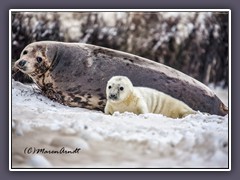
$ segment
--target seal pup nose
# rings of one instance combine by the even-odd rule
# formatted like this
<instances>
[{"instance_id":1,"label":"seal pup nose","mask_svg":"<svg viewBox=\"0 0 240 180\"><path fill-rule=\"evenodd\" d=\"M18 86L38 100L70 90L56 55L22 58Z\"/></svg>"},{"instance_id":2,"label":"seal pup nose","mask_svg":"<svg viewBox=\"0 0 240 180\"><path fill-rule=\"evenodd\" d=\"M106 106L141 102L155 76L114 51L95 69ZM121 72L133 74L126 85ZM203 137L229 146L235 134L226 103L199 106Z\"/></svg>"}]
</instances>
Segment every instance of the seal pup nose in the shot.
<instances>
[{"instance_id":1,"label":"seal pup nose","mask_svg":"<svg viewBox=\"0 0 240 180\"><path fill-rule=\"evenodd\" d=\"M112 99L117 99L117 95L113 94L110 94L109 98Z\"/></svg>"},{"instance_id":2,"label":"seal pup nose","mask_svg":"<svg viewBox=\"0 0 240 180\"><path fill-rule=\"evenodd\" d=\"M26 63L26 61L24 60L22 60L17 64L21 67L23 67Z\"/></svg>"}]
</instances>

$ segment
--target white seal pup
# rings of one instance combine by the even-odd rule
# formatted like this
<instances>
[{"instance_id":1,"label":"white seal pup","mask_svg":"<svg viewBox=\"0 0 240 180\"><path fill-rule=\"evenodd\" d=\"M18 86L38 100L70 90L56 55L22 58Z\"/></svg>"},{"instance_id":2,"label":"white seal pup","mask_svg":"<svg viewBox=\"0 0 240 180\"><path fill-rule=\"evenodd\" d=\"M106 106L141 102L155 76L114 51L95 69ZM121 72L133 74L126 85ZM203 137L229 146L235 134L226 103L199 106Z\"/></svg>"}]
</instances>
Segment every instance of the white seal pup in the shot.
<instances>
[{"instance_id":1,"label":"white seal pup","mask_svg":"<svg viewBox=\"0 0 240 180\"><path fill-rule=\"evenodd\" d=\"M161 114L168 117L175 118L181 118L186 116L190 114L195 114L196 112L183 102L157 90L145 87L134 87L131 81L125 76L114 76L108 81L106 89L107 98L107 102L104 110L106 114L112 114L116 111L119 111L120 113L127 112L132 112L136 114L152 113Z\"/></svg>"}]
</instances>

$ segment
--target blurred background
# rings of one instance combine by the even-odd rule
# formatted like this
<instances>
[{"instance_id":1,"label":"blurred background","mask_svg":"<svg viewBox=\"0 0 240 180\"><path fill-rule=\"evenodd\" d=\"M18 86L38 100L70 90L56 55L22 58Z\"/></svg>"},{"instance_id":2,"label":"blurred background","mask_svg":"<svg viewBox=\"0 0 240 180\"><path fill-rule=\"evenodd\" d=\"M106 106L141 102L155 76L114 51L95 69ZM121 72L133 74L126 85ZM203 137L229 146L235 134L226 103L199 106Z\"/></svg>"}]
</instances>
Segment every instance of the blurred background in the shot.
<instances>
[{"instance_id":1,"label":"blurred background","mask_svg":"<svg viewBox=\"0 0 240 180\"><path fill-rule=\"evenodd\" d=\"M76 42L87 43L101 46L134 54L158 62L168 65L202 82L207 85L212 84L226 88L228 87L228 63L229 59L228 44L229 31L228 12L43 12L12 12L12 64L19 58L21 52L25 46L32 42L44 40L50 40L68 42ZM31 79L18 71L12 70L13 78L22 82L31 82Z\"/></svg>"}]
</instances>

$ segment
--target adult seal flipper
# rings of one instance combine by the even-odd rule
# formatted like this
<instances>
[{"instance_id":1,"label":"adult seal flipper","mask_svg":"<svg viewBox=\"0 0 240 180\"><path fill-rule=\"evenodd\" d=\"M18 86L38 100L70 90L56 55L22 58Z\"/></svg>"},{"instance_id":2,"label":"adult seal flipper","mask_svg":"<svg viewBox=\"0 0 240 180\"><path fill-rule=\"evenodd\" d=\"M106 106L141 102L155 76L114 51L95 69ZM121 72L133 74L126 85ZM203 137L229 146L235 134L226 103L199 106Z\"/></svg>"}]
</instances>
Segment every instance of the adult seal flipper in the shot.
<instances>
[{"instance_id":1,"label":"adult seal flipper","mask_svg":"<svg viewBox=\"0 0 240 180\"><path fill-rule=\"evenodd\" d=\"M159 63L134 55L110 49L92 45L79 43L66 43L50 41L40 41L28 45L22 52L20 59L14 65L24 73L28 74L50 99L54 99L63 104L71 106L83 107L90 109L98 109L103 111L106 103L106 99L105 88L108 80L113 76L121 75L126 76L131 80L134 86L141 86L156 89L172 96L184 102L195 110L223 116L227 114L227 107L221 101L208 87L196 80L174 69ZM40 57L42 61L38 58Z\"/></svg>"}]
</instances>

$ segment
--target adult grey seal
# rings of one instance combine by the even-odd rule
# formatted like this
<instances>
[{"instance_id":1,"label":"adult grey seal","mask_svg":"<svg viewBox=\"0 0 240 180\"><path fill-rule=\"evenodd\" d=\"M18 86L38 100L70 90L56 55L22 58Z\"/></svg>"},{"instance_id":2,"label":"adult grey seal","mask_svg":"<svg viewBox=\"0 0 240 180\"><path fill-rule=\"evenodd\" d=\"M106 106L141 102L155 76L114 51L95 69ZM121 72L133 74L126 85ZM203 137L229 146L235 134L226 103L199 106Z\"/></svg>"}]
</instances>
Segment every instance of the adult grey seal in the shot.
<instances>
[{"instance_id":1,"label":"adult grey seal","mask_svg":"<svg viewBox=\"0 0 240 180\"><path fill-rule=\"evenodd\" d=\"M103 111L106 103L106 98L105 89L107 82L112 76L121 75L126 76L130 78L134 86L142 86L156 89L184 102L193 109L212 114L223 115L227 115L227 107L221 101L208 87L196 80L174 69L159 63L134 55L93 45L78 43L67 43L51 41L41 41L32 43L25 47L22 52L19 60L15 62L15 66L24 73L28 74L39 87L46 96L59 102L65 105L81 107L91 109L95 109Z\"/></svg>"},{"instance_id":2,"label":"adult grey seal","mask_svg":"<svg viewBox=\"0 0 240 180\"><path fill-rule=\"evenodd\" d=\"M182 118L190 114L196 114L196 111L193 110L183 102L170 96L166 94L151 88L141 87L134 87L129 79L125 76L113 76L108 82L106 88L107 102L104 111L107 114L112 114L117 111L121 113L126 112L132 112L136 114L153 113L157 114L161 114L168 117L175 118Z\"/></svg>"}]
</instances>

